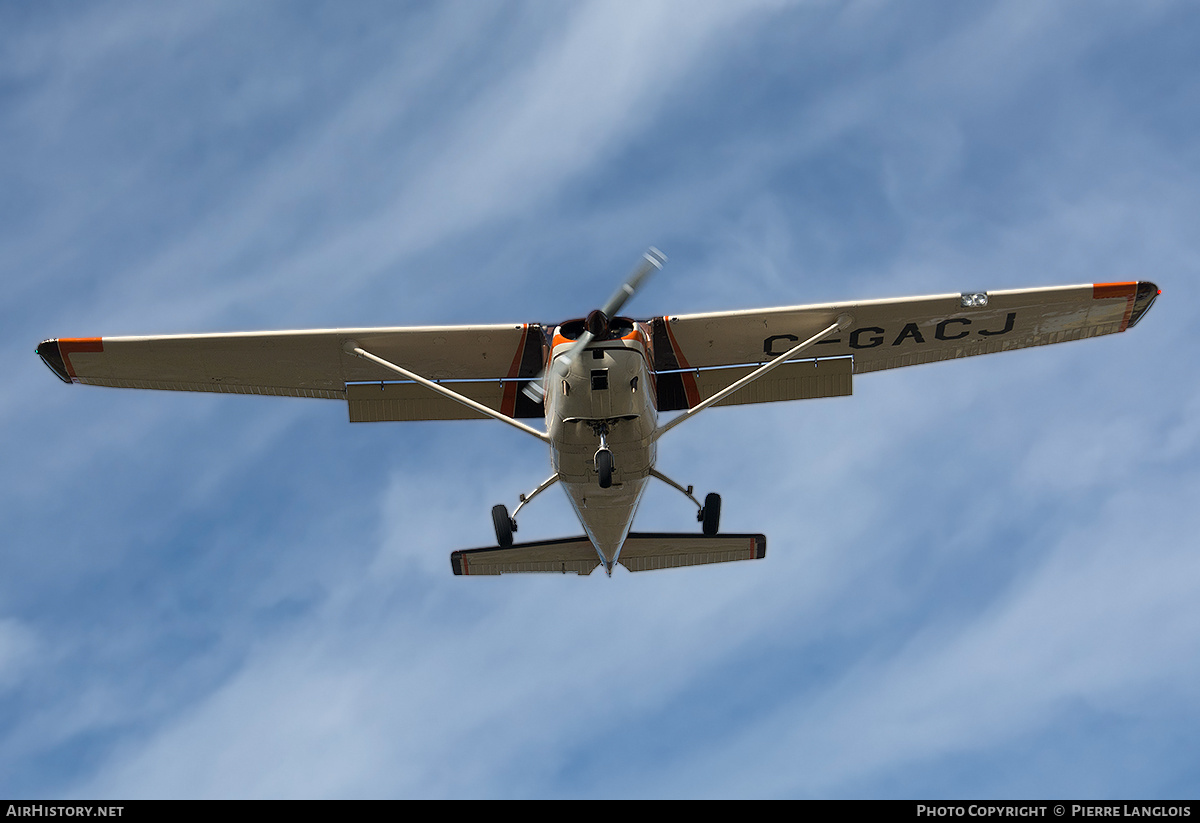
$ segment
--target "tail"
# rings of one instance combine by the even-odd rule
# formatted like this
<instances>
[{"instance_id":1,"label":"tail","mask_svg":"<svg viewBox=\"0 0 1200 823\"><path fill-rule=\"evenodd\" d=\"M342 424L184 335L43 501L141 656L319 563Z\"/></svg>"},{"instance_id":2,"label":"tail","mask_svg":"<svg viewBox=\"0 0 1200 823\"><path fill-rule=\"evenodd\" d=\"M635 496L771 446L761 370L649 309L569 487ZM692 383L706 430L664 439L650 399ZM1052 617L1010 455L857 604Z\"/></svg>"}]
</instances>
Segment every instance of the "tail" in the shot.
<instances>
[{"instance_id":1,"label":"tail","mask_svg":"<svg viewBox=\"0 0 1200 823\"><path fill-rule=\"evenodd\" d=\"M632 572L764 558L766 549L766 537L760 534L725 534L707 536L690 533L631 533L621 549L618 562ZM601 564L594 547L586 536L572 538L516 544L508 548L485 548L457 551L450 555L454 575L495 575L515 573L552 573L588 575Z\"/></svg>"}]
</instances>

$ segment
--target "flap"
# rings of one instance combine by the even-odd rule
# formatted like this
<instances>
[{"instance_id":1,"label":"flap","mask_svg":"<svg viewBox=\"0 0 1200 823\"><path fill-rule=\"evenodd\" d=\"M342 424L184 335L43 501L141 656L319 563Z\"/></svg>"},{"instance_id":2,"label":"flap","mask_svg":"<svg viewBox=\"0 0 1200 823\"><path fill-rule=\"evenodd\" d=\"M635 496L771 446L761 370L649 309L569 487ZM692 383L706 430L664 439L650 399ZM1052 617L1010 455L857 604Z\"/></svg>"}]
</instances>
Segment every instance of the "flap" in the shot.
<instances>
[{"instance_id":1,"label":"flap","mask_svg":"<svg viewBox=\"0 0 1200 823\"><path fill-rule=\"evenodd\" d=\"M853 363L851 358L835 358L826 360L808 360L787 362L714 405L721 406L830 397L851 396ZM656 376L658 408L660 412L688 409L716 394L754 370L757 366L735 366L719 368L661 373Z\"/></svg>"},{"instance_id":2,"label":"flap","mask_svg":"<svg viewBox=\"0 0 1200 823\"><path fill-rule=\"evenodd\" d=\"M350 422L414 421L419 420L487 420L487 416L418 384L410 382L353 384L345 386ZM531 399L521 391L529 381L505 380L459 381L447 383L447 387L479 403L514 418L544 418L544 404Z\"/></svg>"}]
</instances>

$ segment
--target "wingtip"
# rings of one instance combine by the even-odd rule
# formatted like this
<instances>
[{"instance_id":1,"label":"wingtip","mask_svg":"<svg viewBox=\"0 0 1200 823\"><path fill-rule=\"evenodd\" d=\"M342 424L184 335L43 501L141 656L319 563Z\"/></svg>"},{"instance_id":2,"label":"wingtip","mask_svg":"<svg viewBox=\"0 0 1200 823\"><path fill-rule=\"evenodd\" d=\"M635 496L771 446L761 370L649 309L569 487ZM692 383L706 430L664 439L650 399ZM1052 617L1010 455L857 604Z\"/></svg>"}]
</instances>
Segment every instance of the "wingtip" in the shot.
<instances>
[{"instance_id":1,"label":"wingtip","mask_svg":"<svg viewBox=\"0 0 1200 823\"><path fill-rule=\"evenodd\" d=\"M1142 281L1137 283L1133 305L1126 328L1133 328L1150 308L1161 293L1161 289L1154 283L1149 281Z\"/></svg>"},{"instance_id":2,"label":"wingtip","mask_svg":"<svg viewBox=\"0 0 1200 823\"><path fill-rule=\"evenodd\" d=\"M34 351L59 379L68 384L73 382L66 367L59 344L58 339L48 339L42 341Z\"/></svg>"},{"instance_id":3,"label":"wingtip","mask_svg":"<svg viewBox=\"0 0 1200 823\"><path fill-rule=\"evenodd\" d=\"M1155 283L1148 281L1127 281L1119 282L1092 284L1093 299L1120 299L1126 301L1126 315L1122 322L1119 330L1124 331L1133 327L1150 308L1162 291Z\"/></svg>"}]
</instances>

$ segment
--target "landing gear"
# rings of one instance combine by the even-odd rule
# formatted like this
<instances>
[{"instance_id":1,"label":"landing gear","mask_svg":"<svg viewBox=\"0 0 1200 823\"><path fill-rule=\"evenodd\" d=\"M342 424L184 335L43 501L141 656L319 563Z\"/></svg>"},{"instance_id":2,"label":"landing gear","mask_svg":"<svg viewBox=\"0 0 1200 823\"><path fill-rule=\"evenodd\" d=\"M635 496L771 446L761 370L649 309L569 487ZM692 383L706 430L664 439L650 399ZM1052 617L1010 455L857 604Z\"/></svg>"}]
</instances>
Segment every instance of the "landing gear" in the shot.
<instances>
[{"instance_id":1,"label":"landing gear","mask_svg":"<svg viewBox=\"0 0 1200 823\"><path fill-rule=\"evenodd\" d=\"M600 488L607 489L612 486L613 474L613 456L607 442L607 435L609 430L608 421L593 421L592 426L594 432L599 438L599 446L594 458L594 464Z\"/></svg>"},{"instance_id":2,"label":"landing gear","mask_svg":"<svg viewBox=\"0 0 1200 823\"><path fill-rule=\"evenodd\" d=\"M521 494L519 504L510 516L505 506L501 504L492 507L492 517L497 543L502 548L510 548L513 544L513 533L518 530L516 518L524 506L543 491L558 482L560 476L556 473L545 480L529 494Z\"/></svg>"},{"instance_id":3,"label":"landing gear","mask_svg":"<svg viewBox=\"0 0 1200 823\"><path fill-rule=\"evenodd\" d=\"M606 448L602 448L596 452L595 459L595 466L598 478L600 488L605 489L612 487L613 471L613 456L611 451Z\"/></svg>"},{"instance_id":4,"label":"landing gear","mask_svg":"<svg viewBox=\"0 0 1200 823\"><path fill-rule=\"evenodd\" d=\"M709 493L705 499L704 505L700 513L700 517L702 524L702 533L707 536L713 536L718 533L721 509L721 497L715 493Z\"/></svg>"},{"instance_id":5,"label":"landing gear","mask_svg":"<svg viewBox=\"0 0 1200 823\"><path fill-rule=\"evenodd\" d=\"M510 548L513 543L513 533L516 528L515 522L510 518L506 507L502 503L492 507L492 516L497 543L502 548Z\"/></svg>"},{"instance_id":6,"label":"landing gear","mask_svg":"<svg viewBox=\"0 0 1200 823\"><path fill-rule=\"evenodd\" d=\"M713 536L718 534L721 508L721 497L715 493L710 493L706 496L703 507L693 495L693 487L689 486L685 488L666 476L655 470L651 470L650 475L664 482L682 493L698 507L696 520L702 524L702 533L707 536Z\"/></svg>"}]
</instances>

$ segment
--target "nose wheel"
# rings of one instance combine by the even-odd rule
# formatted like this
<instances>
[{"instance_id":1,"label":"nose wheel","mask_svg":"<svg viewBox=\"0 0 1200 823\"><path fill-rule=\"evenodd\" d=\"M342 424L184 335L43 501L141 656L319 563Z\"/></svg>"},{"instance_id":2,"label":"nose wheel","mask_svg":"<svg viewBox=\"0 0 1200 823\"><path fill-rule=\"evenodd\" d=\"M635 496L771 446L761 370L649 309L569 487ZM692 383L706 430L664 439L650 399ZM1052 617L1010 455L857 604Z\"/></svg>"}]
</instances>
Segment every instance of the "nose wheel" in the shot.
<instances>
[{"instance_id":1,"label":"nose wheel","mask_svg":"<svg viewBox=\"0 0 1200 823\"><path fill-rule=\"evenodd\" d=\"M607 441L607 435L609 431L609 421L594 421L592 425L593 431L599 438L599 446L594 457L594 466L600 488L607 489L612 486L614 465L613 456Z\"/></svg>"},{"instance_id":2,"label":"nose wheel","mask_svg":"<svg viewBox=\"0 0 1200 823\"><path fill-rule=\"evenodd\" d=\"M602 448L596 452L595 459L595 467L600 488L606 489L612 487L613 473L613 456L611 451L606 448Z\"/></svg>"}]
</instances>

